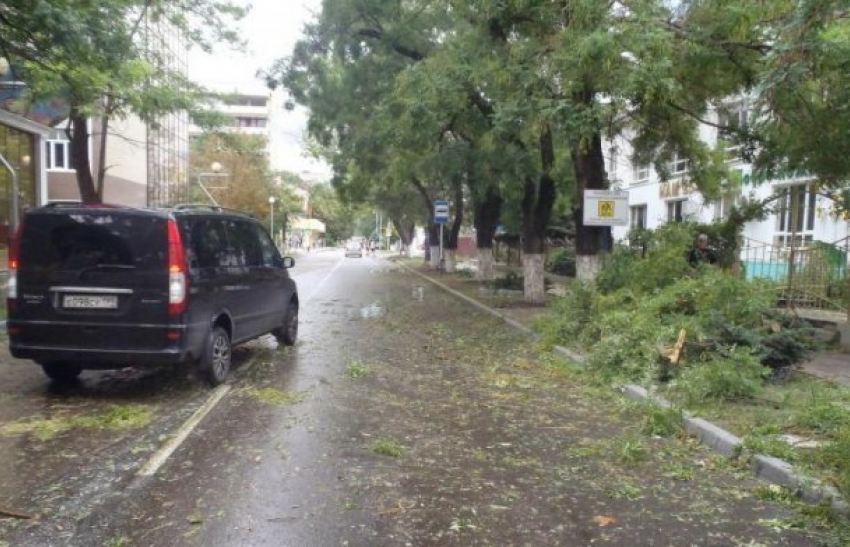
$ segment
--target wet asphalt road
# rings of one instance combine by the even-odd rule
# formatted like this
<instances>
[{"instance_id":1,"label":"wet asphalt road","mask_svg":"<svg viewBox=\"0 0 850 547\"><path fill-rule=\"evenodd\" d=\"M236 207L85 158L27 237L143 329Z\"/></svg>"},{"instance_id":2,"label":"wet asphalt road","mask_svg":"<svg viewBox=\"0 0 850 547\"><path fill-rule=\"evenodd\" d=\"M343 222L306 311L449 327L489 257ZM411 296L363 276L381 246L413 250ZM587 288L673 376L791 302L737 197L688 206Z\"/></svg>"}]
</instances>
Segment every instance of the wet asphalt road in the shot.
<instances>
[{"instance_id":1,"label":"wet asphalt road","mask_svg":"<svg viewBox=\"0 0 850 547\"><path fill-rule=\"evenodd\" d=\"M657 440L645 462L626 468L610 441L628 427L610 405L568 388L569 379L537 368L532 347L511 331L378 258L346 259L337 250L300 258L294 272L302 299L300 342L294 348L278 348L269 336L241 349L228 393L152 478L135 475L148 458L210 395L187 371L87 373L79 387L60 389L48 384L34 366L5 358L1 375L10 379L0 393L0 425L36 416L60 431L0 434L0 507L41 517L0 521L0 545L142 546L531 545L817 545L794 531L759 524L787 517L787 510L766 504L747 492L753 485L719 466L715 474L687 482L659 478L675 458L712 470L711 457L690 446L682 456L674 445ZM150 418L143 428L86 427L83 420L64 430L60 418L101 415L105 409L126 408L143 409Z\"/></svg>"}]
</instances>

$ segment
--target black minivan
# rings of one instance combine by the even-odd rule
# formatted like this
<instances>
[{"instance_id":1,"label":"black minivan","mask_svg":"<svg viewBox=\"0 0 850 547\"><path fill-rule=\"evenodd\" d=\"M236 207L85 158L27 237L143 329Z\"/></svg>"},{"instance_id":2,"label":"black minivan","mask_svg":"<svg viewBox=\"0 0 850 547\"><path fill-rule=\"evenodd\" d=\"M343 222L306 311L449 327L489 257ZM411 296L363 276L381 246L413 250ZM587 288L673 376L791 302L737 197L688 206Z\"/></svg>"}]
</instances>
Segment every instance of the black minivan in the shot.
<instances>
[{"instance_id":1,"label":"black minivan","mask_svg":"<svg viewBox=\"0 0 850 547\"><path fill-rule=\"evenodd\" d=\"M295 264L291 257L281 257L264 227L250 215L217 207L189 205L165 209L146 209L107 205L52 204L26 212L9 251L8 330L11 355L40 363L48 377L58 381L72 381L85 369L105 369L197 363L200 374L214 385L224 382L230 371L232 346L272 332L286 346L296 343L299 301L296 286L286 270Z\"/></svg>"}]
</instances>

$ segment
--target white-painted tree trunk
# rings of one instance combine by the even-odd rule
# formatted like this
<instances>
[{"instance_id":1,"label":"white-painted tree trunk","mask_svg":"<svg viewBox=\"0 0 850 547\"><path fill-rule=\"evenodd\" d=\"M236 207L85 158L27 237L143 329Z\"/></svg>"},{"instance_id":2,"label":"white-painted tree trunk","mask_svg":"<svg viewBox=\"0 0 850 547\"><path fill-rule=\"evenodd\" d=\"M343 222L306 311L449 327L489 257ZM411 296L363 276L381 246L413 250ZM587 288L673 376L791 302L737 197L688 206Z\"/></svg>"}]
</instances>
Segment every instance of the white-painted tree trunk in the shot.
<instances>
[{"instance_id":1,"label":"white-painted tree trunk","mask_svg":"<svg viewBox=\"0 0 850 547\"><path fill-rule=\"evenodd\" d=\"M440 246L430 246L430 267L435 270L439 269L440 261Z\"/></svg>"},{"instance_id":2,"label":"white-painted tree trunk","mask_svg":"<svg viewBox=\"0 0 850 547\"><path fill-rule=\"evenodd\" d=\"M596 255L576 255L576 278L583 281L591 281L595 280L602 268L602 256L598 254Z\"/></svg>"},{"instance_id":3,"label":"white-painted tree trunk","mask_svg":"<svg viewBox=\"0 0 850 547\"><path fill-rule=\"evenodd\" d=\"M444 249L445 271L448 273L452 273L456 271L456 250Z\"/></svg>"},{"instance_id":4,"label":"white-painted tree trunk","mask_svg":"<svg viewBox=\"0 0 850 547\"><path fill-rule=\"evenodd\" d=\"M494 257L492 248L478 248L478 257L477 280L482 281L491 281L495 279L495 268Z\"/></svg>"},{"instance_id":5,"label":"white-painted tree trunk","mask_svg":"<svg viewBox=\"0 0 850 547\"><path fill-rule=\"evenodd\" d=\"M545 258L543 254L523 254L523 261L524 283L524 300L529 303L540 304L545 303L544 262Z\"/></svg>"},{"instance_id":6,"label":"white-painted tree trunk","mask_svg":"<svg viewBox=\"0 0 850 547\"><path fill-rule=\"evenodd\" d=\"M403 248L402 252L403 256L407 258L411 258L412 256L412 246L410 245L404 245Z\"/></svg>"}]
</instances>

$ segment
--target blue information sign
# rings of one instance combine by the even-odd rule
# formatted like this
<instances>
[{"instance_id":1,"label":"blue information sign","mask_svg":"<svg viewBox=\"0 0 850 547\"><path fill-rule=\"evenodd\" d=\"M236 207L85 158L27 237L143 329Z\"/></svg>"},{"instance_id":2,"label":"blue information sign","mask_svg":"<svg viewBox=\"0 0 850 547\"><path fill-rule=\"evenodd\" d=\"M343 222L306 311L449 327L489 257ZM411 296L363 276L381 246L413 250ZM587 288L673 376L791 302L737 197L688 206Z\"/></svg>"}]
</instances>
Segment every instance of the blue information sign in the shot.
<instances>
[{"instance_id":1,"label":"blue information sign","mask_svg":"<svg viewBox=\"0 0 850 547\"><path fill-rule=\"evenodd\" d=\"M449 217L449 203L446 201L434 201L434 223L439 224L447 224Z\"/></svg>"}]
</instances>

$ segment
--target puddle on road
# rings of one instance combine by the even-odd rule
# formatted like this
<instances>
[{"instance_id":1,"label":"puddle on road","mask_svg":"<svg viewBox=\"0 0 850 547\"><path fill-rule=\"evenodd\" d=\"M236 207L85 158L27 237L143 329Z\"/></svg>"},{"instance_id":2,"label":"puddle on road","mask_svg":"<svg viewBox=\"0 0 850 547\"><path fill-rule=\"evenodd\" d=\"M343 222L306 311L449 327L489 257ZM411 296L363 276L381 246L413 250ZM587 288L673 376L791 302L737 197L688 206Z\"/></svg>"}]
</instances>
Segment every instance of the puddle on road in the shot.
<instances>
[{"instance_id":1,"label":"puddle on road","mask_svg":"<svg viewBox=\"0 0 850 547\"><path fill-rule=\"evenodd\" d=\"M360 317L364 319L369 319L382 317L386 312L384 308L377 302L376 302L360 309Z\"/></svg>"}]
</instances>

